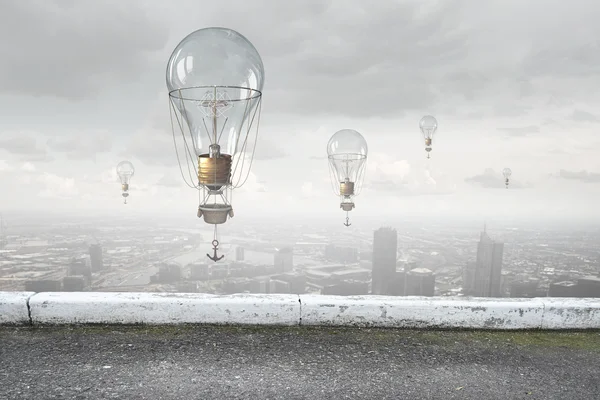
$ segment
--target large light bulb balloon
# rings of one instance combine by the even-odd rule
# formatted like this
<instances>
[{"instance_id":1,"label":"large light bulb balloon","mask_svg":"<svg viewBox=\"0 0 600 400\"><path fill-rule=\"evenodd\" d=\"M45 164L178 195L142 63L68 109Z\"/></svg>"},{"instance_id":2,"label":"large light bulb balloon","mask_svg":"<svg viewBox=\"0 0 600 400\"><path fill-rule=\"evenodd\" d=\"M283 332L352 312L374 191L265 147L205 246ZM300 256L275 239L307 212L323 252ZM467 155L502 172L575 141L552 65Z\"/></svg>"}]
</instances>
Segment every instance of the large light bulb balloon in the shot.
<instances>
[{"instance_id":1,"label":"large light bulb balloon","mask_svg":"<svg viewBox=\"0 0 600 400\"><path fill-rule=\"evenodd\" d=\"M122 196L124 199L124 204L127 204L127 198L129 195L128 191L129 189L129 183L135 172L133 164L129 161L124 160L119 163L116 168L117 175L118 175L121 182L122 192L123 190Z\"/></svg>"},{"instance_id":2,"label":"large light bulb balloon","mask_svg":"<svg viewBox=\"0 0 600 400\"><path fill-rule=\"evenodd\" d=\"M327 151L330 170L331 183L335 194L340 196L340 208L347 213L352 210L355 206L353 199L361 192L368 150L367 142L359 132L351 129L344 129L335 133L330 139L327 145ZM350 226L348 214L347 214L345 226Z\"/></svg>"},{"instance_id":3,"label":"large light bulb balloon","mask_svg":"<svg viewBox=\"0 0 600 400\"><path fill-rule=\"evenodd\" d=\"M502 172L503 176L505 179L505 183L506 189L508 189L510 178L512 174L512 170L509 168L504 168Z\"/></svg>"},{"instance_id":4,"label":"large light bulb balloon","mask_svg":"<svg viewBox=\"0 0 600 400\"><path fill-rule=\"evenodd\" d=\"M180 130L183 145L179 151L176 142L176 150L182 174L188 185L199 190L198 217L203 217L206 223L215 224L215 242L216 238L216 225L224 223L235 214L230 200L232 189L242 186L249 174L254 154L264 79L264 69L262 59L252 43L238 32L226 28L212 27L194 31L179 43L173 51L167 65L166 82L169 92L174 138L176 129ZM254 141L250 140L250 136L254 136Z\"/></svg>"},{"instance_id":5,"label":"large light bulb balloon","mask_svg":"<svg viewBox=\"0 0 600 400\"><path fill-rule=\"evenodd\" d=\"M437 129L438 125L437 120L432 116L429 115L422 117L419 123L420 130L423 135L425 142L425 149L427 152L427 158L430 158L430 153L432 149L432 145L433 137Z\"/></svg>"}]
</instances>

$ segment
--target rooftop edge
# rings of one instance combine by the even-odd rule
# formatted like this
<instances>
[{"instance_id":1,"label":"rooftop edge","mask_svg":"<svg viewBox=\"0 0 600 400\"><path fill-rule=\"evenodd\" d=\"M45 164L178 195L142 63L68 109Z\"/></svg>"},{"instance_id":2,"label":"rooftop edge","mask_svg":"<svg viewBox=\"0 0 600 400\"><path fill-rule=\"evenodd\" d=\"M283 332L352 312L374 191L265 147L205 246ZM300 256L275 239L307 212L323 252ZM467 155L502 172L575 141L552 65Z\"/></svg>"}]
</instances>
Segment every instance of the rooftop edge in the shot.
<instances>
[{"instance_id":1,"label":"rooftop edge","mask_svg":"<svg viewBox=\"0 0 600 400\"><path fill-rule=\"evenodd\" d=\"M174 293L59 292L0 292L0 325L30 325L34 326L83 324L130 325L171 325L194 324L235 325L325 326L492 330L525 330L530 329L571 330L600 329L600 298L541 298L523 299L501 298L442 297L338 296L278 294L245 294L223 295Z\"/></svg>"}]
</instances>

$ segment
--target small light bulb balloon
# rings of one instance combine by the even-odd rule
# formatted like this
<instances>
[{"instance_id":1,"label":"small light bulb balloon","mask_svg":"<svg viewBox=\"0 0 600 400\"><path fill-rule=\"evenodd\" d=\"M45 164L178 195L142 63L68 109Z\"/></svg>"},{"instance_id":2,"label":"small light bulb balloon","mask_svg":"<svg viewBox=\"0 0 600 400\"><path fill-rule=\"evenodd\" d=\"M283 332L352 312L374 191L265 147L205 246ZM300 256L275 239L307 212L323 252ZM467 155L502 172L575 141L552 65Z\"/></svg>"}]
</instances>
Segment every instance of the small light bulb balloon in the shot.
<instances>
[{"instance_id":1,"label":"small light bulb balloon","mask_svg":"<svg viewBox=\"0 0 600 400\"><path fill-rule=\"evenodd\" d=\"M430 158L430 153L432 149L432 144L433 138L438 126L438 122L433 116L427 115L422 117L419 123L420 130L423 135L425 142L425 149L427 152L427 158Z\"/></svg>"},{"instance_id":2,"label":"small light bulb balloon","mask_svg":"<svg viewBox=\"0 0 600 400\"><path fill-rule=\"evenodd\" d=\"M216 225L224 223L234 215L231 200L232 189L242 186L247 178L252 164L256 140L249 140L251 131L258 133L264 76L263 62L258 52L249 40L234 30L218 27L212 27L194 31L183 39L174 49L167 63L166 82L169 93L173 131L179 130L183 142L182 151L176 150L182 174L188 185L199 190L199 204L197 215L207 223L215 225L215 238L213 245L216 240Z\"/></svg>"},{"instance_id":3,"label":"small light bulb balloon","mask_svg":"<svg viewBox=\"0 0 600 400\"><path fill-rule=\"evenodd\" d=\"M509 168L504 168L502 172L503 175L505 179L505 183L506 189L508 189L510 178L512 174L512 170Z\"/></svg>"},{"instance_id":4,"label":"small light bulb balloon","mask_svg":"<svg viewBox=\"0 0 600 400\"><path fill-rule=\"evenodd\" d=\"M357 131L350 129L344 129L335 133L330 139L327 145L327 151L330 170L330 176L333 189L335 194L340 197L340 208L347 213L345 226L350 226L348 214L355 206L353 199L361 192L368 151L367 143L363 136Z\"/></svg>"},{"instance_id":5,"label":"small light bulb balloon","mask_svg":"<svg viewBox=\"0 0 600 400\"><path fill-rule=\"evenodd\" d=\"M122 196L124 199L124 204L127 204L127 198L129 195L128 191L129 189L129 183L135 172L133 164L129 161L122 161L117 165L116 170L117 174L121 182L122 188L122 192L123 190Z\"/></svg>"}]
</instances>

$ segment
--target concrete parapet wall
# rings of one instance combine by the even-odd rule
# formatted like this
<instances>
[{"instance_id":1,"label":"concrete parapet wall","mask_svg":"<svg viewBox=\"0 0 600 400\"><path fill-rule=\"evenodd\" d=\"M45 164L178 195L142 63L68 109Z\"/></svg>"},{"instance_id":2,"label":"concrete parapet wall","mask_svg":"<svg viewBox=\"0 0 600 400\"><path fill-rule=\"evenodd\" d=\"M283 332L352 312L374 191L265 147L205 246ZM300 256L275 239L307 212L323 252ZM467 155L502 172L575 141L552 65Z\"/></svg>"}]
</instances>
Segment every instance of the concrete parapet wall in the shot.
<instances>
[{"instance_id":1,"label":"concrete parapet wall","mask_svg":"<svg viewBox=\"0 0 600 400\"><path fill-rule=\"evenodd\" d=\"M353 296L281 295L248 294L226 295L163 293L124 293L78 292L62 293L0 292L0 324L42 325L71 324L147 324L151 325L206 324L263 325L358 326L406 328L481 329L503 330L522 329L600 329L600 299L545 298L525 299L512 299L425 297Z\"/></svg>"},{"instance_id":2,"label":"concrete parapet wall","mask_svg":"<svg viewBox=\"0 0 600 400\"><path fill-rule=\"evenodd\" d=\"M28 299L36 293L32 292L0 292L0 325L21 325L30 323L28 307Z\"/></svg>"},{"instance_id":3,"label":"concrete parapet wall","mask_svg":"<svg viewBox=\"0 0 600 400\"><path fill-rule=\"evenodd\" d=\"M293 325L298 323L300 312L299 296L281 295L259 295L245 294L224 296L204 294L156 293L113 293L91 292L74 292L70 293L38 293L30 299L31 319L34 324L158 324L250 324L273 325Z\"/></svg>"},{"instance_id":4,"label":"concrete parapet wall","mask_svg":"<svg viewBox=\"0 0 600 400\"><path fill-rule=\"evenodd\" d=\"M411 297L365 296L348 297L334 296L302 296L302 325L355 326L369 326L403 328L461 328L484 329L533 329L542 327L544 303L537 299L488 299Z\"/></svg>"}]
</instances>

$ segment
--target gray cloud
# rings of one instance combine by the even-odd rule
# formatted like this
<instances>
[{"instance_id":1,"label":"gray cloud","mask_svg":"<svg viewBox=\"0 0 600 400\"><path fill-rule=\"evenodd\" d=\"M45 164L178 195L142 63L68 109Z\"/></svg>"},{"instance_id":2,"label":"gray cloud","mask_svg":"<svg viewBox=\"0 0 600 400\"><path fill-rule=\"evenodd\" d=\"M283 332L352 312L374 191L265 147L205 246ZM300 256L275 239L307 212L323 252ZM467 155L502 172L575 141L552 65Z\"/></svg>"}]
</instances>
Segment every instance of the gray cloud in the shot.
<instances>
[{"instance_id":1,"label":"gray cloud","mask_svg":"<svg viewBox=\"0 0 600 400\"><path fill-rule=\"evenodd\" d=\"M430 196L432 195L439 196L451 195L455 193L455 188L447 184L443 185L429 185L425 183L416 184L416 185L406 180L399 181L389 180L371 180L370 182L363 185L363 189L375 190L381 192L393 194L401 197L408 196Z\"/></svg>"},{"instance_id":2,"label":"gray cloud","mask_svg":"<svg viewBox=\"0 0 600 400\"><path fill-rule=\"evenodd\" d=\"M540 132L540 130L539 126L531 125L523 127L503 128L498 128L498 130L504 132L509 136L517 137L524 136L528 136L532 134L535 134Z\"/></svg>"},{"instance_id":3,"label":"gray cloud","mask_svg":"<svg viewBox=\"0 0 600 400\"><path fill-rule=\"evenodd\" d=\"M600 173L590 172L583 170L576 172L577 171L560 170L558 174L558 178L569 180L574 180L583 182L588 183L600 183Z\"/></svg>"},{"instance_id":4,"label":"gray cloud","mask_svg":"<svg viewBox=\"0 0 600 400\"><path fill-rule=\"evenodd\" d=\"M545 126L553 126L562 127L565 126L561 123L553 119L547 119L540 125Z\"/></svg>"},{"instance_id":5,"label":"gray cloud","mask_svg":"<svg viewBox=\"0 0 600 400\"><path fill-rule=\"evenodd\" d=\"M23 95L52 96L76 99L92 96L107 84L112 85L138 79L140 74L146 67L149 52L160 50L167 43L167 26L158 19L152 20L141 6L132 2L105 1L92 4L78 1L21 0L3 3L0 15L0 36L6 38L0 48L0 58L11 61L0 63L0 91Z\"/></svg>"},{"instance_id":6,"label":"gray cloud","mask_svg":"<svg viewBox=\"0 0 600 400\"><path fill-rule=\"evenodd\" d=\"M129 159L134 157L147 165L177 167L178 163L173 141L172 136L167 135L160 131L148 130L144 130L138 132L131 137L124 151L120 152L119 156ZM185 154L179 145L179 157L184 167L186 162Z\"/></svg>"},{"instance_id":7,"label":"gray cloud","mask_svg":"<svg viewBox=\"0 0 600 400\"><path fill-rule=\"evenodd\" d=\"M49 139L47 143L50 150L63 153L70 159L74 160L95 159L97 154L108 152L112 149L112 139L109 133L97 131L82 133L68 137L54 137Z\"/></svg>"},{"instance_id":8,"label":"gray cloud","mask_svg":"<svg viewBox=\"0 0 600 400\"><path fill-rule=\"evenodd\" d=\"M572 114L570 115L569 119L579 122L598 122L599 120L597 116L591 113L581 110L574 110Z\"/></svg>"},{"instance_id":9,"label":"gray cloud","mask_svg":"<svg viewBox=\"0 0 600 400\"><path fill-rule=\"evenodd\" d=\"M263 161L268 160L272 160L284 158L289 155L285 151L278 146L271 140L269 138L259 137L254 156L256 160L261 160Z\"/></svg>"},{"instance_id":10,"label":"gray cloud","mask_svg":"<svg viewBox=\"0 0 600 400\"><path fill-rule=\"evenodd\" d=\"M181 188L186 187L183 179L184 178L179 175L175 175L174 173L167 174L163 175L156 183L156 185L171 188Z\"/></svg>"},{"instance_id":11,"label":"gray cloud","mask_svg":"<svg viewBox=\"0 0 600 400\"><path fill-rule=\"evenodd\" d=\"M164 90L164 66L171 50L184 35L203 26L230 26L248 37L261 53L266 69L265 110L276 113L345 115L355 117L382 116L401 116L407 112L429 112L471 109L476 105L498 116L515 116L530 112L533 97L570 102L584 91L592 95L594 84L581 84L575 79L595 79L599 77L593 40L600 32L593 16L600 8L600 3L587 0L566 8L558 1L532 0L526 4L501 0L487 0L485 4L462 0L447 0L423 4L419 1L363 3L357 0L335 1L290 1L283 4L265 0L224 0L216 4L183 0L176 7L126 2L106 1L92 8L81 2L72 1L28 0L7 4L0 16L0 32L6 37L18 37L0 53L12 62L0 65L0 90L76 98L93 95L107 83L116 84L147 76L156 87ZM543 14L532 31L531 10ZM556 32L556 25L577 27ZM269 28L255 22L257 18L268 22ZM39 37L52 37L50 44Z\"/></svg>"},{"instance_id":12,"label":"gray cloud","mask_svg":"<svg viewBox=\"0 0 600 400\"><path fill-rule=\"evenodd\" d=\"M483 173L470 177L465 178L465 182L472 185L481 187L485 188L498 189L505 188L505 181L503 176L501 172L497 172L492 168L486 168ZM522 183L518 181L511 177L509 187L513 189L521 189L533 187L531 183Z\"/></svg>"},{"instance_id":13,"label":"gray cloud","mask_svg":"<svg viewBox=\"0 0 600 400\"><path fill-rule=\"evenodd\" d=\"M53 160L53 157L48 154L45 146L39 145L35 137L26 133L20 133L8 138L0 139L0 150L3 150L18 157L20 161L31 162L48 162Z\"/></svg>"}]
</instances>

